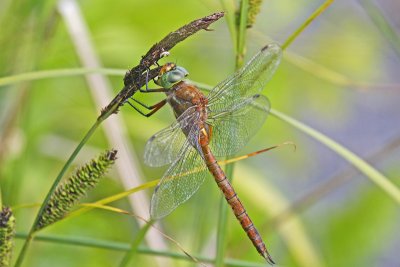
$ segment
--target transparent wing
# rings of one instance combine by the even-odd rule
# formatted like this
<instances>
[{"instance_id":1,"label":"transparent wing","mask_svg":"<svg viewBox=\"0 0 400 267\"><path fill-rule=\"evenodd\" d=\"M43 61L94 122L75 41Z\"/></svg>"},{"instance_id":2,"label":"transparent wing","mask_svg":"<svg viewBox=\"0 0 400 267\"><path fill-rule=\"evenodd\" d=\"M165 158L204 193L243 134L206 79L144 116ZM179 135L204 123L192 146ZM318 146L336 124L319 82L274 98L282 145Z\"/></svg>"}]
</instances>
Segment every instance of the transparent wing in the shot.
<instances>
[{"instance_id":1,"label":"transparent wing","mask_svg":"<svg viewBox=\"0 0 400 267\"><path fill-rule=\"evenodd\" d=\"M255 95L246 99L242 99L240 103L230 107L226 110L216 114L211 113L208 122L212 127L212 133L210 147L216 157L222 157L236 154L249 140L259 129L265 121L270 109L270 104L267 98L262 95Z\"/></svg>"},{"instance_id":2,"label":"transparent wing","mask_svg":"<svg viewBox=\"0 0 400 267\"><path fill-rule=\"evenodd\" d=\"M181 204L190 198L198 189L203 182L208 172L205 164L199 152L187 141L183 148L183 152L175 162L169 168L156 188L151 200L150 213L152 219L159 219L169 214Z\"/></svg>"},{"instance_id":3,"label":"transparent wing","mask_svg":"<svg viewBox=\"0 0 400 267\"><path fill-rule=\"evenodd\" d=\"M199 115L193 106L184 112L171 126L160 131L152 136L147 142L145 147L144 160L145 164L153 167L157 167L172 163L178 156L181 150L187 139L183 131L184 130L190 132L193 126L197 120Z\"/></svg>"},{"instance_id":4,"label":"transparent wing","mask_svg":"<svg viewBox=\"0 0 400 267\"><path fill-rule=\"evenodd\" d=\"M210 109L215 112L226 110L227 107L235 105L242 101L242 98L247 98L260 92L265 86L268 81L272 76L279 65L282 53L281 48L276 44L270 44L265 47L248 62L245 66L240 69L230 77L220 83L212 90L208 96Z\"/></svg>"}]
</instances>

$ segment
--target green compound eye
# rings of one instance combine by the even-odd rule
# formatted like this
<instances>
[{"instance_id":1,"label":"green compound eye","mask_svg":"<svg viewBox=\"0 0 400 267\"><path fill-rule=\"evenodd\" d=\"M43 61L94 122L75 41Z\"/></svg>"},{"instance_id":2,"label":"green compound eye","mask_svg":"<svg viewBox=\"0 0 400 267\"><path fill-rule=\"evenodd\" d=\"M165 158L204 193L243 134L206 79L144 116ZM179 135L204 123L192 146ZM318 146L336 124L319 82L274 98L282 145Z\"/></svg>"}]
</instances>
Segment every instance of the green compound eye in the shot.
<instances>
[{"instance_id":1,"label":"green compound eye","mask_svg":"<svg viewBox=\"0 0 400 267\"><path fill-rule=\"evenodd\" d=\"M188 72L185 68L178 66L173 69L163 74L160 78L158 82L160 86L161 86L164 88L168 88L172 87L175 83L182 81L185 77L187 77L189 73Z\"/></svg>"},{"instance_id":2,"label":"green compound eye","mask_svg":"<svg viewBox=\"0 0 400 267\"><path fill-rule=\"evenodd\" d=\"M165 73L167 82L171 83L175 83L180 81L184 79L188 74L187 70L182 67L178 66L173 70L170 70L172 71Z\"/></svg>"}]
</instances>

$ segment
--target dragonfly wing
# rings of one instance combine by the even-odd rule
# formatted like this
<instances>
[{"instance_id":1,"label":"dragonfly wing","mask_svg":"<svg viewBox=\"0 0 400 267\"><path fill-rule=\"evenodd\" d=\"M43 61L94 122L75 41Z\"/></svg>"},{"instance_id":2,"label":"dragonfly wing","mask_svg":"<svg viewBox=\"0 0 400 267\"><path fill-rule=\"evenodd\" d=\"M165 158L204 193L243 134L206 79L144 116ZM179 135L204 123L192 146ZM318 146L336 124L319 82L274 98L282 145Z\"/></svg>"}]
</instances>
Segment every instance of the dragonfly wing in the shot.
<instances>
[{"instance_id":1,"label":"dragonfly wing","mask_svg":"<svg viewBox=\"0 0 400 267\"><path fill-rule=\"evenodd\" d=\"M268 99L262 95L255 95L245 99L241 99L241 102L233 106L228 107L226 111L222 111L214 115L211 112L208 122L212 127L212 133L210 146L215 156L220 157L232 155L236 154L249 140L259 129L265 121L270 109L270 104Z\"/></svg>"},{"instance_id":2,"label":"dragonfly wing","mask_svg":"<svg viewBox=\"0 0 400 267\"><path fill-rule=\"evenodd\" d=\"M145 164L153 167L157 167L172 163L178 156L183 146L186 141L186 137L182 130L183 129L187 129L190 133L190 128L194 125L194 121L197 119L198 115L194 107L188 109L170 126L162 130L155 134L148 140L146 144L144 156L144 160Z\"/></svg>"},{"instance_id":3,"label":"dragonfly wing","mask_svg":"<svg viewBox=\"0 0 400 267\"><path fill-rule=\"evenodd\" d=\"M151 200L150 214L152 219L159 219L169 214L181 204L190 198L198 189L203 182L208 172L205 164L199 152L187 141L179 158L169 168L156 188Z\"/></svg>"},{"instance_id":4,"label":"dragonfly wing","mask_svg":"<svg viewBox=\"0 0 400 267\"><path fill-rule=\"evenodd\" d=\"M282 54L281 48L276 44L270 44L266 46L257 54L243 67L236 72L230 77L220 83L212 90L208 96L210 109L215 112L226 110L227 107L237 104L243 99L259 93L263 89L278 67Z\"/></svg>"}]
</instances>

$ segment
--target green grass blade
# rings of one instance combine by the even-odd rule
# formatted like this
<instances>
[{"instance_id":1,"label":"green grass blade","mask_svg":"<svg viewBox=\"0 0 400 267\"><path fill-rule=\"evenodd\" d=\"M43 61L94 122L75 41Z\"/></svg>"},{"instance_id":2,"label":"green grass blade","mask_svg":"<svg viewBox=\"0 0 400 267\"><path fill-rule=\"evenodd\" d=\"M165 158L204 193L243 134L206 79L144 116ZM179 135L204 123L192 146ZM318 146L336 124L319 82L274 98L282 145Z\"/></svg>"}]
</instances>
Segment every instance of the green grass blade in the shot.
<instances>
[{"instance_id":1,"label":"green grass blade","mask_svg":"<svg viewBox=\"0 0 400 267\"><path fill-rule=\"evenodd\" d=\"M144 225L136 235L136 236L133 241L128 252L126 253L121 262L119 266L122 267L126 267L132 259L134 259L138 251L138 247L142 241L144 237L152 225L153 223L153 221L149 221Z\"/></svg>"},{"instance_id":2,"label":"green grass blade","mask_svg":"<svg viewBox=\"0 0 400 267\"><path fill-rule=\"evenodd\" d=\"M326 0L318 9L314 11L298 29L288 38L282 46L282 49L285 50L298 36L306 27L322 13L332 4L334 0Z\"/></svg>"},{"instance_id":3,"label":"green grass blade","mask_svg":"<svg viewBox=\"0 0 400 267\"><path fill-rule=\"evenodd\" d=\"M248 17L249 5L248 0L241 0L240 13L239 18L240 18L238 27L237 42L236 64L236 69L238 69L243 65L245 53L246 36L247 30L247 21Z\"/></svg>"},{"instance_id":4,"label":"green grass blade","mask_svg":"<svg viewBox=\"0 0 400 267\"><path fill-rule=\"evenodd\" d=\"M35 236L35 240L39 241L55 243L66 245L73 245L77 246L98 248L110 250L121 251L130 251L130 244L126 243L118 242L107 240L101 240L89 238L82 237L66 236L59 236L47 234L45 235L39 234ZM153 250L147 247L139 246L137 251L140 253L149 255L160 256L189 261L193 261L189 257L181 253L170 252L168 251ZM262 264L250 262L231 259L225 259L225 265L235 267L262 267L266 265ZM202 256L195 255L194 257L199 260L206 263L211 263L215 260ZM15 238L23 239L27 238L28 234L26 233L17 233Z\"/></svg>"},{"instance_id":5,"label":"green grass blade","mask_svg":"<svg viewBox=\"0 0 400 267\"><path fill-rule=\"evenodd\" d=\"M392 46L397 54L398 57L400 57L400 37L396 32L392 26L388 21L386 17L379 8L376 4L369 0L359 0L359 2L373 22L382 34L389 42Z\"/></svg>"},{"instance_id":6,"label":"green grass blade","mask_svg":"<svg viewBox=\"0 0 400 267\"><path fill-rule=\"evenodd\" d=\"M215 264L216 267L220 267L224 266L224 262L226 247L225 243L226 239L227 231L227 221L229 209L225 199L222 195L221 197L219 207L219 215L217 227L217 242ZM236 52L236 60L235 65L238 70L243 64L243 60L245 52L245 47L247 24L248 14L248 0L241 0L241 4L239 14L239 19L240 17L238 28L235 24L235 29L237 29ZM227 179L231 182L233 178L234 163L225 168L225 172Z\"/></svg>"},{"instance_id":7,"label":"green grass blade","mask_svg":"<svg viewBox=\"0 0 400 267\"><path fill-rule=\"evenodd\" d=\"M290 63L304 71L308 72L314 76L318 78L339 86L362 86L363 84L351 81L351 79L344 75L315 62L306 58L291 52L285 50L284 59Z\"/></svg>"},{"instance_id":8,"label":"green grass blade","mask_svg":"<svg viewBox=\"0 0 400 267\"><path fill-rule=\"evenodd\" d=\"M217 235L216 250L215 267L224 266L225 253L226 249L227 231L227 225L228 225L227 221L229 209L229 205L223 195L222 195L220 199L219 206L219 214L217 226ZM225 173L227 178L231 183L233 176L234 164L231 164L225 167Z\"/></svg>"},{"instance_id":9,"label":"green grass blade","mask_svg":"<svg viewBox=\"0 0 400 267\"><path fill-rule=\"evenodd\" d=\"M53 184L41 206L30 231L16 262L15 267L19 267L22 263L28 248L33 238L34 230L37 226L40 218L42 214L52 195L56 189L64 175L67 170L71 164L82 148L93 134L101 123L102 120L98 119L90 129L78 145L69 158L56 178Z\"/></svg>"},{"instance_id":10,"label":"green grass blade","mask_svg":"<svg viewBox=\"0 0 400 267\"><path fill-rule=\"evenodd\" d=\"M90 69L88 68L72 68L70 69L65 69L47 70L28 72L0 78L0 86L14 84L22 82L42 79L49 78L57 78L62 77L83 75L92 73L96 73L117 76L123 76L126 72L126 70L119 69L97 68Z\"/></svg>"},{"instance_id":11,"label":"green grass blade","mask_svg":"<svg viewBox=\"0 0 400 267\"><path fill-rule=\"evenodd\" d=\"M232 43L235 44L236 40L237 40L236 23L235 10L236 12L235 1L233 0L220 0L220 2L225 12L225 17L228 27L231 37ZM237 47L238 46L234 45L234 53L236 54L237 52Z\"/></svg>"},{"instance_id":12,"label":"green grass blade","mask_svg":"<svg viewBox=\"0 0 400 267\"><path fill-rule=\"evenodd\" d=\"M238 164L234 175L241 178L234 181L246 205L250 206L248 212L250 216L254 213L265 214L265 220L267 221L260 225L261 222L253 221L256 225L263 237L267 248L271 254L273 259L279 264L282 260L275 255L276 247L270 245L271 236L278 235L294 262L291 266L321 267L326 265L317 245L310 236L308 231L302 220L302 216L296 213L292 213L290 219L283 221L279 224L271 225L271 220L266 219L287 210L291 203L286 194L281 191L278 186L266 179L264 171L260 171L255 168L250 167L243 164ZM246 234L242 234L244 239Z\"/></svg>"},{"instance_id":13,"label":"green grass blade","mask_svg":"<svg viewBox=\"0 0 400 267\"><path fill-rule=\"evenodd\" d=\"M93 203L92 202L93 206L85 206L68 214L66 217L61 220L60 221L78 216L83 214L95 208L96 205L105 205L118 200L126 197L132 194L149 188L154 187L159 183L159 178L158 180L154 180L143 184L125 191L105 198L97 201Z\"/></svg>"},{"instance_id":14,"label":"green grass blade","mask_svg":"<svg viewBox=\"0 0 400 267\"><path fill-rule=\"evenodd\" d=\"M303 123L292 118L276 110L271 109L271 114L280 119L286 122L317 140L336 153L342 157L354 166L366 176L374 183L380 188L398 204L400 205L400 189L395 185L386 177L373 167L358 156L343 146L333 140L327 136L308 126Z\"/></svg>"}]
</instances>

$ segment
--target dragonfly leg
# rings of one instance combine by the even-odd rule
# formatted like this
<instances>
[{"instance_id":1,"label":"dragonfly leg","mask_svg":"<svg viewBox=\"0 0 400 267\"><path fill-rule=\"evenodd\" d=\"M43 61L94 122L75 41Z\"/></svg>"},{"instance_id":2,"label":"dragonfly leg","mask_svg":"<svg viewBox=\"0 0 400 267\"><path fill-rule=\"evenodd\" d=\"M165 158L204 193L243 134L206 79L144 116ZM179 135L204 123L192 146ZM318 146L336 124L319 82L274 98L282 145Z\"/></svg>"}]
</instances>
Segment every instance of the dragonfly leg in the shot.
<instances>
[{"instance_id":1,"label":"dragonfly leg","mask_svg":"<svg viewBox=\"0 0 400 267\"><path fill-rule=\"evenodd\" d=\"M140 105L145 108L149 110L152 110L156 108L160 105L161 105L160 109L165 103L166 105L166 99L163 100L153 105L149 106L142 102L136 99L132 98L131 98L132 100Z\"/></svg>"},{"instance_id":2,"label":"dragonfly leg","mask_svg":"<svg viewBox=\"0 0 400 267\"><path fill-rule=\"evenodd\" d=\"M149 75L149 73L150 69L148 68L146 72L146 92L148 89Z\"/></svg>"},{"instance_id":3,"label":"dragonfly leg","mask_svg":"<svg viewBox=\"0 0 400 267\"><path fill-rule=\"evenodd\" d=\"M161 92L168 92L169 89L161 88L151 89L147 88L147 84L146 86L146 89L139 89L140 92L145 93Z\"/></svg>"},{"instance_id":4,"label":"dragonfly leg","mask_svg":"<svg viewBox=\"0 0 400 267\"><path fill-rule=\"evenodd\" d=\"M154 105L148 106L141 102L137 100L132 98L133 102L134 101L143 107L151 111L148 113L147 114L142 111L133 104L131 102L127 101L128 104L133 108L140 114L146 117L149 117L159 110L162 107L166 104L166 99L165 99Z\"/></svg>"},{"instance_id":5,"label":"dragonfly leg","mask_svg":"<svg viewBox=\"0 0 400 267\"><path fill-rule=\"evenodd\" d=\"M150 71L149 67L146 72L146 88L144 89L139 89L140 92L144 93L161 92L167 92L168 90L169 89L162 88L152 89L148 88L149 76L149 69Z\"/></svg>"}]
</instances>

